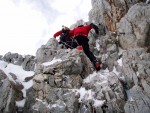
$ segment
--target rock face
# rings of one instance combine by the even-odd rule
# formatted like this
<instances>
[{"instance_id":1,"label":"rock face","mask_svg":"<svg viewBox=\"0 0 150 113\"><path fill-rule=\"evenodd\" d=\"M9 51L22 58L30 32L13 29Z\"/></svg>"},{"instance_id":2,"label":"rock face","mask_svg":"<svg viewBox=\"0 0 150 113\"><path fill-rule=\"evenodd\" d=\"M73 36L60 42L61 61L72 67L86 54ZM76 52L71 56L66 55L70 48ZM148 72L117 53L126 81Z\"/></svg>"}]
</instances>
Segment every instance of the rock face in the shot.
<instances>
[{"instance_id":1,"label":"rock face","mask_svg":"<svg viewBox=\"0 0 150 113\"><path fill-rule=\"evenodd\" d=\"M11 85L7 77L7 75L5 75L5 74L1 69L0 71L0 112L3 113L16 113L16 111L15 107L16 109L15 104L15 93L11 86Z\"/></svg>"},{"instance_id":2,"label":"rock face","mask_svg":"<svg viewBox=\"0 0 150 113\"><path fill-rule=\"evenodd\" d=\"M123 54L123 67L124 75L128 84L129 88L130 88L129 93L130 91L130 98L131 100L126 102L125 107L125 111L128 113L128 112L135 113L139 113L143 112L145 113L149 113L150 109L149 105L150 105L149 95L150 93L150 83L149 85L150 77L150 67L149 69L150 64L149 57L150 59L150 54L145 52L144 49L140 48L136 49L132 49L128 51Z\"/></svg>"},{"instance_id":3,"label":"rock face","mask_svg":"<svg viewBox=\"0 0 150 113\"><path fill-rule=\"evenodd\" d=\"M132 6L137 3L139 2L143 2L143 0L91 0L93 9L89 12L89 19L90 21L94 21L96 23L101 23L105 26L106 26L109 31L114 31L112 32L116 31L116 25L121 19L128 11L131 7Z\"/></svg>"},{"instance_id":4,"label":"rock face","mask_svg":"<svg viewBox=\"0 0 150 113\"><path fill-rule=\"evenodd\" d=\"M137 47L146 47L150 46L150 15L149 13L150 9L150 5L145 4L141 3L139 3L130 8L127 14L121 20L119 24L118 22L117 28L119 33L123 33L125 34L120 34L118 38L119 38L120 45L125 49Z\"/></svg>"},{"instance_id":5,"label":"rock face","mask_svg":"<svg viewBox=\"0 0 150 113\"><path fill-rule=\"evenodd\" d=\"M53 50L57 50L58 44L58 43L55 38L52 39L50 39L47 43L47 44L42 46L42 47L37 50L36 55L37 62L41 63L52 60L54 58L56 51Z\"/></svg>"}]
</instances>

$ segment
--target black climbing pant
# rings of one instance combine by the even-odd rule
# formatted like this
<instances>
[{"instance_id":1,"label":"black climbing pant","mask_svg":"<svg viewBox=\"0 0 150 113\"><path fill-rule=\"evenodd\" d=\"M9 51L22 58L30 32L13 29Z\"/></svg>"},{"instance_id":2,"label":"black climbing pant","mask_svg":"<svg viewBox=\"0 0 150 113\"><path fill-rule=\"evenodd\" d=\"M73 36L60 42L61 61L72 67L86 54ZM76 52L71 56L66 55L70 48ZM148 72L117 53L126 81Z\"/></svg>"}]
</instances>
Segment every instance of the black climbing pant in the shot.
<instances>
[{"instance_id":1,"label":"black climbing pant","mask_svg":"<svg viewBox=\"0 0 150 113\"><path fill-rule=\"evenodd\" d=\"M79 45L82 45L84 53L85 53L92 63L94 63L96 60L96 58L90 50L88 42L90 40L85 36L76 36L75 38Z\"/></svg>"},{"instance_id":2,"label":"black climbing pant","mask_svg":"<svg viewBox=\"0 0 150 113\"><path fill-rule=\"evenodd\" d=\"M76 42L75 42L73 38L67 38L62 36L61 35L59 44L61 44L65 45L66 48L68 48L72 49L77 47L78 46Z\"/></svg>"}]
</instances>

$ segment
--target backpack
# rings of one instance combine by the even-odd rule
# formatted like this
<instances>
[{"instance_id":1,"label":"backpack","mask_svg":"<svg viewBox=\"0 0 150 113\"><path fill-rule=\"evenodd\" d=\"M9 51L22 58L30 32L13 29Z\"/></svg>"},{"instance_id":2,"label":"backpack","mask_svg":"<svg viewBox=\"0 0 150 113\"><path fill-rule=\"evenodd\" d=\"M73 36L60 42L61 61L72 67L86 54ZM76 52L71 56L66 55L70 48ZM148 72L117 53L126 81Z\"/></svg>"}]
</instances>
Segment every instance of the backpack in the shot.
<instances>
[{"instance_id":1,"label":"backpack","mask_svg":"<svg viewBox=\"0 0 150 113\"><path fill-rule=\"evenodd\" d=\"M66 30L62 29L62 34L60 36L60 41L66 42L66 37L69 33L70 30Z\"/></svg>"}]
</instances>

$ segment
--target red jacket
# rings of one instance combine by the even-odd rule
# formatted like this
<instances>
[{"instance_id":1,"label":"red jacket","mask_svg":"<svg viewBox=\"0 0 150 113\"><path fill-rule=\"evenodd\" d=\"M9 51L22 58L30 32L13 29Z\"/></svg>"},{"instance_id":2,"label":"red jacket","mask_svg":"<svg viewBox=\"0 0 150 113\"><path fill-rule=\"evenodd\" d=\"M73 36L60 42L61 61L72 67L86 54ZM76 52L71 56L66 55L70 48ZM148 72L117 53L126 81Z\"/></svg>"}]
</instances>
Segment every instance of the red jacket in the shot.
<instances>
[{"instance_id":1,"label":"red jacket","mask_svg":"<svg viewBox=\"0 0 150 113\"><path fill-rule=\"evenodd\" d=\"M52 36L55 38L62 34L62 30L61 30L57 32ZM73 36L74 36L74 34L69 32L67 36L64 38L69 38Z\"/></svg>"},{"instance_id":2,"label":"red jacket","mask_svg":"<svg viewBox=\"0 0 150 113\"><path fill-rule=\"evenodd\" d=\"M52 36L55 38L62 34L62 30L61 30L57 32Z\"/></svg>"},{"instance_id":3,"label":"red jacket","mask_svg":"<svg viewBox=\"0 0 150 113\"><path fill-rule=\"evenodd\" d=\"M71 30L69 34L75 36L84 36L88 37L88 34L89 32L93 27L89 25L85 25L87 26L78 27L72 30Z\"/></svg>"}]
</instances>

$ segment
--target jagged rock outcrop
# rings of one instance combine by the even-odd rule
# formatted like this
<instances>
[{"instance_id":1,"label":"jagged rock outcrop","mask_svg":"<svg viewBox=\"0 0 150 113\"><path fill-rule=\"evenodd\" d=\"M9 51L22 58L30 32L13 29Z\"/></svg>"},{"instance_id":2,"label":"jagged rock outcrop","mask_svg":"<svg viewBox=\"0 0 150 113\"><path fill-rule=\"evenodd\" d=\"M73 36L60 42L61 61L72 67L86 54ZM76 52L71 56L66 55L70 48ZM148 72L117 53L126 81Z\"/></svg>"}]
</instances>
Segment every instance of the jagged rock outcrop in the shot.
<instances>
[{"instance_id":1,"label":"jagged rock outcrop","mask_svg":"<svg viewBox=\"0 0 150 113\"><path fill-rule=\"evenodd\" d=\"M3 60L9 63L11 63L17 65L21 65L23 62L24 58L20 55L17 53L13 53L9 52L5 54L3 58Z\"/></svg>"},{"instance_id":2,"label":"jagged rock outcrop","mask_svg":"<svg viewBox=\"0 0 150 113\"><path fill-rule=\"evenodd\" d=\"M40 63L41 61L42 60L38 60L38 65L36 71L37 71L35 76L33 79L33 86L31 90L30 94L36 94L33 102L29 103L33 106L34 110L30 105L29 111L26 109L25 110L24 112L31 112L35 113L37 109L44 113L45 112L61 113L68 112L68 113L72 112L77 112L78 108L77 108L73 105L78 105L76 95L77 94L70 89L73 89L80 88L82 84L83 78L90 74L92 72L91 67L87 66L89 61L81 51L81 53L75 49L72 50L68 49L55 49L54 51L56 51L55 56L52 60L45 57L41 57L45 59L42 61L48 61L44 63ZM27 99L27 104L25 104L25 109L26 107L27 108L29 101L32 101L29 99L31 98ZM52 41L54 45L58 43L59 42L53 42L53 40L54 39L49 39ZM50 45L49 50L53 51ZM54 57L52 53L49 57ZM48 46L48 42L44 47ZM42 47L43 51L44 51L43 45ZM44 105L43 102L47 102ZM42 53L40 52L40 54L44 54ZM54 65L53 63L49 62L54 62ZM35 99L38 98L38 100Z\"/></svg>"},{"instance_id":3,"label":"jagged rock outcrop","mask_svg":"<svg viewBox=\"0 0 150 113\"><path fill-rule=\"evenodd\" d=\"M57 50L58 44L58 43L55 38L52 39L50 39L47 43L46 45L42 45L42 47L38 49L36 53L36 57L37 63L42 63L47 61L51 61L54 57L57 51L54 50Z\"/></svg>"},{"instance_id":4,"label":"jagged rock outcrop","mask_svg":"<svg viewBox=\"0 0 150 113\"><path fill-rule=\"evenodd\" d=\"M119 39L119 42L122 48L126 49L130 48L139 47L146 47L150 46L150 14L150 5L145 4L141 3L139 3L130 8L127 14L121 20L118 24L117 27L118 32L121 33L123 33L118 36Z\"/></svg>"},{"instance_id":5,"label":"jagged rock outcrop","mask_svg":"<svg viewBox=\"0 0 150 113\"><path fill-rule=\"evenodd\" d=\"M150 91L150 67L149 69L150 64L149 57L150 59L150 54L146 52L143 48L137 48L135 49L131 49L126 52L125 51L122 58L123 60L123 73L128 85L130 89L129 92L130 98L125 105L125 112L138 113L144 112L145 113L149 113L150 109L150 99L149 101L150 95L149 97Z\"/></svg>"},{"instance_id":6,"label":"jagged rock outcrop","mask_svg":"<svg viewBox=\"0 0 150 113\"><path fill-rule=\"evenodd\" d=\"M15 92L12 87L8 79L6 74L1 70L0 71L0 112L3 113L16 113L15 100Z\"/></svg>"},{"instance_id":7,"label":"jagged rock outcrop","mask_svg":"<svg viewBox=\"0 0 150 113\"><path fill-rule=\"evenodd\" d=\"M36 62L35 57L36 56L26 55L22 64L23 69L27 71L34 71Z\"/></svg>"},{"instance_id":8,"label":"jagged rock outcrop","mask_svg":"<svg viewBox=\"0 0 150 113\"><path fill-rule=\"evenodd\" d=\"M6 62L21 66L22 66L24 70L29 71L34 71L35 66L36 62L35 57L31 55L26 55L23 57L24 56L17 54L19 53L13 53L9 52L5 54L1 59L5 61Z\"/></svg>"},{"instance_id":9,"label":"jagged rock outcrop","mask_svg":"<svg viewBox=\"0 0 150 113\"><path fill-rule=\"evenodd\" d=\"M23 107L24 101L25 103L26 92L25 90L29 88L32 83L32 81L29 81L28 83L24 81L24 78L27 76L31 76L35 73L30 71L28 72L24 70L23 71L23 67L9 63L5 61L1 60L0 63L0 113L21 113ZM5 59L6 57L8 58L6 54ZM9 56L13 59L13 57ZM14 61L15 63L15 58ZM33 62L32 64L34 64Z\"/></svg>"},{"instance_id":10,"label":"jagged rock outcrop","mask_svg":"<svg viewBox=\"0 0 150 113\"><path fill-rule=\"evenodd\" d=\"M94 21L96 23L100 23L105 26L106 26L109 31L114 31L112 32L116 31L116 25L121 19L128 11L131 7L132 6L137 3L142 2L144 1L142 0L92 0L92 8L90 12L89 13L89 19L90 21Z\"/></svg>"}]
</instances>

